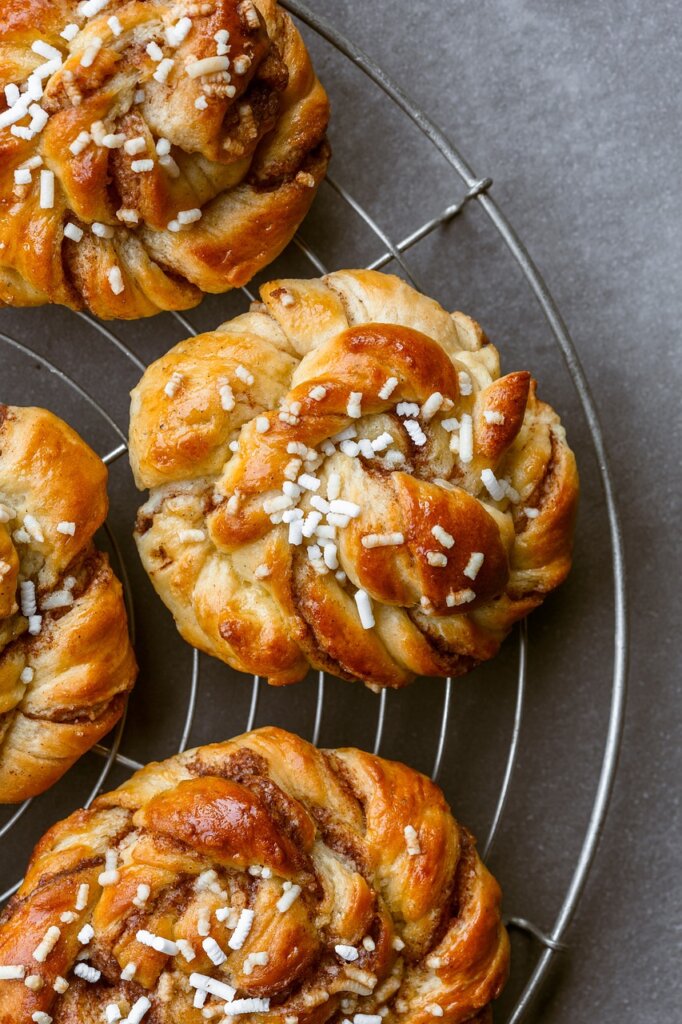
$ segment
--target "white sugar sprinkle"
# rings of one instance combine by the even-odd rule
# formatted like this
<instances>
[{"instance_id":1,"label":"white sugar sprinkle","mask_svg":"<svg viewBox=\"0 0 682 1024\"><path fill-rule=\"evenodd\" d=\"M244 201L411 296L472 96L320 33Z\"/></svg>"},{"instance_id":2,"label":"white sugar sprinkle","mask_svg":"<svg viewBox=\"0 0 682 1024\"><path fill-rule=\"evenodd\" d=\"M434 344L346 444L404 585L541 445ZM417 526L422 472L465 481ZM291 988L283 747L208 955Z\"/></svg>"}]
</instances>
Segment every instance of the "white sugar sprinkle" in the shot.
<instances>
[{"instance_id":1,"label":"white sugar sprinkle","mask_svg":"<svg viewBox=\"0 0 682 1024\"><path fill-rule=\"evenodd\" d=\"M103 136L102 142L103 148L114 149L122 148L126 140L125 134L121 133L108 133Z\"/></svg>"},{"instance_id":2,"label":"white sugar sprinkle","mask_svg":"<svg viewBox=\"0 0 682 1024\"><path fill-rule=\"evenodd\" d=\"M252 374L240 363L235 370L235 374L238 379L250 386L254 384L254 378Z\"/></svg>"},{"instance_id":3,"label":"white sugar sprinkle","mask_svg":"<svg viewBox=\"0 0 682 1024\"><path fill-rule=\"evenodd\" d=\"M362 392L358 392L352 391L349 396L347 404L347 414L352 418L360 418L362 414L361 405L363 396Z\"/></svg>"},{"instance_id":4,"label":"white sugar sprinkle","mask_svg":"<svg viewBox=\"0 0 682 1024\"><path fill-rule=\"evenodd\" d=\"M55 186L54 181L54 173L49 170L41 170L40 175L40 198L39 200L41 209L52 209L54 205Z\"/></svg>"},{"instance_id":5,"label":"white sugar sprinkle","mask_svg":"<svg viewBox=\"0 0 682 1024\"><path fill-rule=\"evenodd\" d=\"M523 511L527 518L532 519L537 518L540 514L540 509L533 507L524 507Z\"/></svg>"},{"instance_id":6,"label":"white sugar sprinkle","mask_svg":"<svg viewBox=\"0 0 682 1024\"><path fill-rule=\"evenodd\" d=\"M82 240L84 233L80 227L70 221L64 228L64 236L69 239L77 243Z\"/></svg>"},{"instance_id":7,"label":"white sugar sprinkle","mask_svg":"<svg viewBox=\"0 0 682 1024\"><path fill-rule=\"evenodd\" d=\"M141 160L135 160L131 162L131 168L134 173L145 173L153 171L154 165L154 161L151 159L143 159Z\"/></svg>"},{"instance_id":8,"label":"white sugar sprinkle","mask_svg":"<svg viewBox=\"0 0 682 1024\"><path fill-rule=\"evenodd\" d=\"M102 11L109 4L110 0L83 0L77 7L77 12L80 16L88 18L93 17Z\"/></svg>"},{"instance_id":9,"label":"white sugar sprinkle","mask_svg":"<svg viewBox=\"0 0 682 1024\"><path fill-rule=\"evenodd\" d=\"M189 984L191 987L224 1000L229 1003L233 1000L237 990L232 986L226 983L203 974L196 972L190 973Z\"/></svg>"},{"instance_id":10,"label":"white sugar sprinkle","mask_svg":"<svg viewBox=\"0 0 682 1024\"><path fill-rule=\"evenodd\" d=\"M60 32L60 36L68 42L72 41L80 31L79 26L75 23L70 23L65 26L65 28Z\"/></svg>"},{"instance_id":11,"label":"white sugar sprinkle","mask_svg":"<svg viewBox=\"0 0 682 1024\"><path fill-rule=\"evenodd\" d=\"M237 925L228 943L229 947L234 950L238 950L242 947L248 936L251 929L254 917L254 911L250 909L242 909Z\"/></svg>"},{"instance_id":12,"label":"white sugar sprinkle","mask_svg":"<svg viewBox=\"0 0 682 1024\"><path fill-rule=\"evenodd\" d=\"M61 51L42 40L36 40L31 45L31 50L38 55L43 57L47 60L58 60L61 62L62 58Z\"/></svg>"},{"instance_id":13,"label":"white sugar sprinkle","mask_svg":"<svg viewBox=\"0 0 682 1024\"><path fill-rule=\"evenodd\" d=\"M463 571L464 575L473 581L477 576L484 561L484 554L480 552L472 552L467 564Z\"/></svg>"},{"instance_id":14,"label":"white sugar sprinkle","mask_svg":"<svg viewBox=\"0 0 682 1024\"><path fill-rule=\"evenodd\" d=\"M73 973L78 977L92 984L96 983L101 978L101 972L97 969L83 962L78 962L73 969Z\"/></svg>"},{"instance_id":15,"label":"white sugar sprinkle","mask_svg":"<svg viewBox=\"0 0 682 1024\"><path fill-rule=\"evenodd\" d=\"M189 77L193 79L206 75L228 70L230 65L229 59L225 56L215 56L193 61L186 66L186 70Z\"/></svg>"},{"instance_id":16,"label":"white sugar sprinkle","mask_svg":"<svg viewBox=\"0 0 682 1024\"><path fill-rule=\"evenodd\" d=\"M21 672L20 676L20 680L22 684L26 685L30 684L33 680L34 676L34 669L27 666Z\"/></svg>"},{"instance_id":17,"label":"white sugar sprinkle","mask_svg":"<svg viewBox=\"0 0 682 1024\"><path fill-rule=\"evenodd\" d=\"M155 41L151 41L145 48L147 55L155 62L160 62L163 58L163 52L160 46Z\"/></svg>"},{"instance_id":18,"label":"white sugar sprinkle","mask_svg":"<svg viewBox=\"0 0 682 1024\"><path fill-rule=\"evenodd\" d=\"M406 419L403 424L413 443L419 447L425 446L427 438L418 422L412 419Z\"/></svg>"},{"instance_id":19,"label":"white sugar sprinkle","mask_svg":"<svg viewBox=\"0 0 682 1024\"><path fill-rule=\"evenodd\" d=\"M107 271L107 276L113 295L119 295L124 291L125 287L120 266L113 266Z\"/></svg>"},{"instance_id":20,"label":"white sugar sprinkle","mask_svg":"<svg viewBox=\"0 0 682 1024\"><path fill-rule=\"evenodd\" d=\"M202 941L202 946L211 961L215 966L219 966L227 960L227 957L214 938L209 936Z\"/></svg>"},{"instance_id":21,"label":"white sugar sprinkle","mask_svg":"<svg viewBox=\"0 0 682 1024\"><path fill-rule=\"evenodd\" d=\"M227 411L232 411L235 407L235 401L233 392L231 386L226 383L219 388L219 392L222 410Z\"/></svg>"},{"instance_id":22,"label":"white sugar sprinkle","mask_svg":"<svg viewBox=\"0 0 682 1024\"><path fill-rule=\"evenodd\" d=\"M429 421L439 410L443 404L444 398L440 392L433 392L427 399L422 406L421 411L421 415L425 421Z\"/></svg>"},{"instance_id":23,"label":"white sugar sprinkle","mask_svg":"<svg viewBox=\"0 0 682 1024\"><path fill-rule=\"evenodd\" d=\"M136 932L136 938L138 942L159 952L171 956L176 956L179 951L177 943L143 929Z\"/></svg>"},{"instance_id":24,"label":"white sugar sprinkle","mask_svg":"<svg viewBox=\"0 0 682 1024\"><path fill-rule=\"evenodd\" d=\"M72 154L76 156L80 154L88 145L92 140L90 133L86 131L81 131L74 141L70 144L69 149Z\"/></svg>"},{"instance_id":25,"label":"white sugar sprinkle","mask_svg":"<svg viewBox=\"0 0 682 1024\"><path fill-rule=\"evenodd\" d=\"M139 908L144 907L151 893L151 889L149 885L145 883L141 883L137 886L136 895L133 900L133 904Z\"/></svg>"},{"instance_id":26,"label":"white sugar sprinkle","mask_svg":"<svg viewBox=\"0 0 682 1024\"><path fill-rule=\"evenodd\" d=\"M35 584L29 580L20 582L20 603L22 615L28 618L36 613L37 607L35 588Z\"/></svg>"},{"instance_id":27,"label":"white sugar sprinkle","mask_svg":"<svg viewBox=\"0 0 682 1024\"><path fill-rule=\"evenodd\" d=\"M399 402L396 406L396 412L398 416L405 417L405 416L412 417L418 416L420 412L420 408L418 404L406 401L404 402Z\"/></svg>"},{"instance_id":28,"label":"white sugar sprinkle","mask_svg":"<svg viewBox=\"0 0 682 1024\"><path fill-rule=\"evenodd\" d=\"M24 527L28 532L31 537L39 543L44 542L44 535L41 527L36 517L28 513L24 518L23 523Z\"/></svg>"},{"instance_id":29,"label":"white sugar sprinkle","mask_svg":"<svg viewBox=\"0 0 682 1024\"><path fill-rule=\"evenodd\" d=\"M318 478L306 473L305 473L298 476L297 482L301 487L308 491L312 491L314 492L318 490L321 484L320 480Z\"/></svg>"},{"instance_id":30,"label":"white sugar sprinkle","mask_svg":"<svg viewBox=\"0 0 682 1024\"><path fill-rule=\"evenodd\" d=\"M127 140L124 144L124 151L129 155L135 155L144 151L147 147L147 142L142 136L138 136Z\"/></svg>"},{"instance_id":31,"label":"white sugar sprinkle","mask_svg":"<svg viewBox=\"0 0 682 1024\"><path fill-rule=\"evenodd\" d=\"M342 499L335 499L330 502L331 512L348 516L351 518L356 518L360 515L361 511L360 505L350 501Z\"/></svg>"},{"instance_id":32,"label":"white sugar sprinkle","mask_svg":"<svg viewBox=\"0 0 682 1024\"><path fill-rule=\"evenodd\" d=\"M399 382L397 377L389 377L378 392L378 397L383 400L387 400L392 394Z\"/></svg>"},{"instance_id":33,"label":"white sugar sprinkle","mask_svg":"<svg viewBox=\"0 0 682 1024\"><path fill-rule=\"evenodd\" d=\"M196 954L190 943L185 939L178 939L177 943L180 954L182 955L186 962L191 962L196 958Z\"/></svg>"},{"instance_id":34,"label":"white sugar sprinkle","mask_svg":"<svg viewBox=\"0 0 682 1024\"><path fill-rule=\"evenodd\" d=\"M426 556L427 563L431 566L436 567L446 567L448 561L447 556L441 552L427 551Z\"/></svg>"},{"instance_id":35,"label":"white sugar sprinkle","mask_svg":"<svg viewBox=\"0 0 682 1024\"><path fill-rule=\"evenodd\" d=\"M471 462L473 458L473 425L471 416L465 413L461 418L459 438L459 456L461 462L467 464Z\"/></svg>"},{"instance_id":36,"label":"white sugar sprinkle","mask_svg":"<svg viewBox=\"0 0 682 1024\"><path fill-rule=\"evenodd\" d=\"M496 501L502 501L506 494L505 488L497 479L494 473L490 468L486 468L481 473L481 480L488 492L491 498Z\"/></svg>"},{"instance_id":37,"label":"white sugar sprinkle","mask_svg":"<svg viewBox=\"0 0 682 1024\"><path fill-rule=\"evenodd\" d=\"M159 64L152 77L159 83L166 83L173 67L174 67L175 61L171 58L165 57Z\"/></svg>"},{"instance_id":38,"label":"white sugar sprinkle","mask_svg":"<svg viewBox=\"0 0 682 1024\"><path fill-rule=\"evenodd\" d=\"M89 897L89 890L90 888L88 883L82 883L79 887L75 905L75 909L79 911L86 908Z\"/></svg>"},{"instance_id":39,"label":"white sugar sprinkle","mask_svg":"<svg viewBox=\"0 0 682 1024\"><path fill-rule=\"evenodd\" d=\"M228 1016L256 1013L268 1013L270 1004L270 998L246 998L227 1003L224 1008Z\"/></svg>"},{"instance_id":40,"label":"white sugar sprinkle","mask_svg":"<svg viewBox=\"0 0 682 1024\"><path fill-rule=\"evenodd\" d=\"M53 1020L52 1016L47 1013L43 1011L34 1011L31 1017L31 1021L35 1024L52 1024Z\"/></svg>"},{"instance_id":41,"label":"white sugar sprinkle","mask_svg":"<svg viewBox=\"0 0 682 1024\"><path fill-rule=\"evenodd\" d=\"M503 413L493 410L485 410L483 414L485 419L488 424L503 424L505 421L505 417Z\"/></svg>"},{"instance_id":42,"label":"white sugar sprinkle","mask_svg":"<svg viewBox=\"0 0 682 1024\"><path fill-rule=\"evenodd\" d=\"M120 36L123 30L121 23L118 17L114 15L108 18L107 23L108 26L112 32L112 34L116 37Z\"/></svg>"},{"instance_id":43,"label":"white sugar sprinkle","mask_svg":"<svg viewBox=\"0 0 682 1024\"><path fill-rule=\"evenodd\" d=\"M286 912L297 899L301 892L301 886L294 884L284 891L282 895L278 900L276 904L277 910L281 913Z\"/></svg>"},{"instance_id":44,"label":"white sugar sprinkle","mask_svg":"<svg viewBox=\"0 0 682 1024\"><path fill-rule=\"evenodd\" d=\"M151 1007L151 1001L145 996L141 996L136 1001L132 1007L126 1019L126 1024L139 1024L147 1012Z\"/></svg>"},{"instance_id":45,"label":"white sugar sprinkle","mask_svg":"<svg viewBox=\"0 0 682 1024\"><path fill-rule=\"evenodd\" d=\"M320 401L326 396L327 392L327 388L321 385L316 385L309 391L308 396L311 399L315 401Z\"/></svg>"},{"instance_id":46,"label":"white sugar sprinkle","mask_svg":"<svg viewBox=\"0 0 682 1024\"><path fill-rule=\"evenodd\" d=\"M388 432L384 432L378 437L371 441L371 445L374 452L381 452L386 450L390 445L394 443L394 437Z\"/></svg>"},{"instance_id":47,"label":"white sugar sprinkle","mask_svg":"<svg viewBox=\"0 0 682 1024\"><path fill-rule=\"evenodd\" d=\"M466 371L460 371L458 374L458 378L460 394L465 397L471 395L473 390L473 386L471 378Z\"/></svg>"},{"instance_id":48,"label":"white sugar sprinkle","mask_svg":"<svg viewBox=\"0 0 682 1024\"><path fill-rule=\"evenodd\" d=\"M407 847L407 851L410 856L414 856L418 855L422 852L417 832L411 824L404 827L404 834Z\"/></svg>"},{"instance_id":49,"label":"white sugar sprinkle","mask_svg":"<svg viewBox=\"0 0 682 1024\"><path fill-rule=\"evenodd\" d=\"M82 55L80 62L81 66L85 68L92 66L102 46L103 40L97 36L93 36Z\"/></svg>"},{"instance_id":50,"label":"white sugar sprinkle","mask_svg":"<svg viewBox=\"0 0 682 1024\"><path fill-rule=\"evenodd\" d=\"M472 602L476 596L474 591L468 588L455 592L449 593L446 598L446 606L451 607L458 606Z\"/></svg>"},{"instance_id":51,"label":"white sugar sprinkle","mask_svg":"<svg viewBox=\"0 0 682 1024\"><path fill-rule=\"evenodd\" d=\"M27 168L21 168L14 171L14 180L15 184L20 185L30 184L32 179L31 171Z\"/></svg>"},{"instance_id":52,"label":"white sugar sprinkle","mask_svg":"<svg viewBox=\"0 0 682 1024\"><path fill-rule=\"evenodd\" d=\"M122 1015L119 1006L114 1003L109 1003L105 1008L105 1019L108 1024L116 1024L117 1021L121 1020Z\"/></svg>"},{"instance_id":53,"label":"white sugar sprinkle","mask_svg":"<svg viewBox=\"0 0 682 1024\"><path fill-rule=\"evenodd\" d=\"M170 398L174 397L182 384L184 377L179 371L173 372L169 381L164 385L164 393Z\"/></svg>"},{"instance_id":54,"label":"white sugar sprinkle","mask_svg":"<svg viewBox=\"0 0 682 1024\"><path fill-rule=\"evenodd\" d=\"M368 534L362 537L361 542L364 547L369 549L379 547L403 545L405 541L403 532L390 532L381 534Z\"/></svg>"},{"instance_id":55,"label":"white sugar sprinkle","mask_svg":"<svg viewBox=\"0 0 682 1024\"><path fill-rule=\"evenodd\" d=\"M360 450L359 445L355 442L351 440L344 440L340 442L340 450L349 457L353 457L357 456Z\"/></svg>"},{"instance_id":56,"label":"white sugar sprinkle","mask_svg":"<svg viewBox=\"0 0 682 1024\"><path fill-rule=\"evenodd\" d=\"M90 923L84 925L78 933L77 938L82 945L88 945L94 937L95 933L94 929Z\"/></svg>"},{"instance_id":57,"label":"white sugar sprinkle","mask_svg":"<svg viewBox=\"0 0 682 1024\"><path fill-rule=\"evenodd\" d=\"M164 34L168 45L177 48L184 40L192 29L192 20L186 16L181 18L172 26L167 27Z\"/></svg>"},{"instance_id":58,"label":"white sugar sprinkle","mask_svg":"<svg viewBox=\"0 0 682 1024\"><path fill-rule=\"evenodd\" d=\"M359 953L357 949L351 945L341 944L337 944L334 948L337 955L347 962L353 962L359 958Z\"/></svg>"},{"instance_id":59,"label":"white sugar sprinkle","mask_svg":"<svg viewBox=\"0 0 682 1024\"><path fill-rule=\"evenodd\" d=\"M44 963L48 956L54 948L60 937L61 931L59 927L55 926L50 926L47 930L43 938L32 954L34 960L40 963Z\"/></svg>"},{"instance_id":60,"label":"white sugar sprinkle","mask_svg":"<svg viewBox=\"0 0 682 1024\"><path fill-rule=\"evenodd\" d=\"M69 989L69 984L67 980L63 977L58 975L55 979L53 986L53 990L59 994L63 994Z\"/></svg>"},{"instance_id":61,"label":"white sugar sprinkle","mask_svg":"<svg viewBox=\"0 0 682 1024\"><path fill-rule=\"evenodd\" d=\"M372 628L375 624L375 621L370 598L366 591L362 589L358 589L354 596L362 627L367 630Z\"/></svg>"},{"instance_id":62,"label":"white sugar sprinkle","mask_svg":"<svg viewBox=\"0 0 682 1024\"><path fill-rule=\"evenodd\" d=\"M252 974L254 966L265 966L269 961L269 955L265 950L248 954L244 961L243 968L243 973L248 976Z\"/></svg>"},{"instance_id":63,"label":"white sugar sprinkle","mask_svg":"<svg viewBox=\"0 0 682 1024\"><path fill-rule=\"evenodd\" d=\"M455 544L453 536L444 529L442 525L438 524L432 527L431 532L435 539L445 547L450 550Z\"/></svg>"},{"instance_id":64,"label":"white sugar sprinkle","mask_svg":"<svg viewBox=\"0 0 682 1024\"><path fill-rule=\"evenodd\" d=\"M137 969L137 964L131 961L122 969L120 976L122 980L127 981L131 981L134 977L136 973Z\"/></svg>"}]
</instances>

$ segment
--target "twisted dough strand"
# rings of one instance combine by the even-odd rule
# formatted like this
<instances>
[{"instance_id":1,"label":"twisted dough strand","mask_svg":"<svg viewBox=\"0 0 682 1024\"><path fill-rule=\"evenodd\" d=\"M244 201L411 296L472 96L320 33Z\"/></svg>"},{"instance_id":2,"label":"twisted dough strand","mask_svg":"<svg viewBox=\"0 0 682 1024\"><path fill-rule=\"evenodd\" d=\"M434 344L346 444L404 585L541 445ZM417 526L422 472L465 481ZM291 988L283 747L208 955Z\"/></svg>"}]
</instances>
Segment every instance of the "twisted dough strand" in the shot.
<instances>
[{"instance_id":1,"label":"twisted dough strand","mask_svg":"<svg viewBox=\"0 0 682 1024\"><path fill-rule=\"evenodd\" d=\"M472 836L455 822L439 788L411 769L353 749L321 751L283 730L267 728L149 765L118 789L49 830L36 848L23 885L0 920L0 964L19 966L41 978L41 988L31 992L21 980L0 981L0 1023L7 1024L42 1010L58 1024L99 1024L107 1006L117 1005L124 1017L140 999L149 1000L149 1020L157 1024L197 1024L205 1018L193 997L211 979L204 1008L210 1018L225 1021L234 1015L225 1001L259 1000L260 1011L245 1014L246 1021L315 1024L370 1015L391 1024L428 1024L439 1013L447 1024L486 1020L488 1003L499 994L507 973L508 939L499 919L500 888L478 858ZM41 963L32 957L49 928L60 929L53 947ZM72 970L80 953L95 980L76 978ZM60 976L69 982L63 995L53 987Z\"/></svg>"},{"instance_id":2,"label":"twisted dough strand","mask_svg":"<svg viewBox=\"0 0 682 1024\"><path fill-rule=\"evenodd\" d=\"M240 669L282 684L302 678L310 665L377 686L401 686L418 674L460 674L493 655L512 624L540 602L568 573L578 484L575 463L556 413L537 399L534 383L526 371L500 376L498 354L475 323L460 313L451 315L398 279L369 271L333 273L321 281L274 281L262 287L263 305L208 334L181 343L149 368L132 395L130 452L138 486L153 488L149 501L139 512L136 535L143 562L186 639Z\"/></svg>"}]
</instances>

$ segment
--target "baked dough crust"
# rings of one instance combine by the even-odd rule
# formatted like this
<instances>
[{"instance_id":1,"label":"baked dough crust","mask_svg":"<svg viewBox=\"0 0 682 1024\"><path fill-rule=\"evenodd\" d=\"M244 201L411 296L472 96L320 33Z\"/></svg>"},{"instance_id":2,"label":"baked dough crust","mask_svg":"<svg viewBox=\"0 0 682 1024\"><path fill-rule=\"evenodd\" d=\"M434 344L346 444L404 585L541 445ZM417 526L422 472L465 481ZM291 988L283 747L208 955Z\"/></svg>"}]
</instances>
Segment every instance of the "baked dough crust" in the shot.
<instances>
[{"instance_id":1,"label":"baked dough crust","mask_svg":"<svg viewBox=\"0 0 682 1024\"><path fill-rule=\"evenodd\" d=\"M569 572L578 483L575 461L556 413L539 399L528 371L500 375L498 354L475 322L461 313L450 314L396 277L365 271L342 271L318 280L279 280L261 287L262 304L207 334L181 342L148 368L132 395L130 452L137 485L152 492L137 516L136 539L145 569L187 641L238 669L283 684L302 679L310 666L378 687L400 687L418 675L460 675L495 654L512 624L536 607ZM333 541L343 580L304 544L291 545L286 518L296 503L307 517L316 505L310 485L325 499L333 474L339 475L339 496L361 509ZM363 628L354 597L362 589L372 601L375 628ZM295 501L277 497L304 472L310 478ZM355 453L337 436L351 426L366 452ZM365 547L368 536L402 536L398 545ZM504 494L496 501L484 484L490 472ZM361 396L360 417L347 413L353 394ZM471 458L466 459L465 423L471 427ZM396 382L389 398L379 397L388 378ZM314 535L307 544L324 545L328 540ZM390 434L388 449L377 439Z\"/></svg>"},{"instance_id":2,"label":"baked dough crust","mask_svg":"<svg viewBox=\"0 0 682 1024\"><path fill-rule=\"evenodd\" d=\"M243 1014L240 1020L283 1024L293 1016L302 1024L318 1024L381 1011L386 1024L432 1024L438 1006L445 1024L489 1021L489 1004L500 992L507 975L509 943L500 919L500 889L478 857L472 836L455 821L439 787L409 767L352 748L324 751L281 729L265 728L225 742L189 751L140 770L127 783L51 828L36 847L24 881L0 920L0 965L21 965L44 981L34 992L21 981L0 981L0 1023L13 1024L41 1010L57 1024L101 1024L106 1006L116 1002L124 1017L139 998L148 998L153 1024L197 1024L206 1018L194 1007L190 975L208 976L236 988L235 998L268 999L268 1012ZM190 947L184 951L159 952L139 940L140 931ZM36 963L32 955L51 926L60 932L44 962ZM82 952L101 977L89 982L73 975L75 961ZM242 946L230 947L242 909L254 913ZM228 958L216 968L201 943L212 938ZM135 963L134 981L121 981L122 969ZM52 988L58 976L70 983L64 995ZM204 1009L218 1009L225 997L210 996ZM115 874L102 880L108 850ZM81 910L75 910L82 885L88 887ZM78 935L89 923L93 937Z\"/></svg>"},{"instance_id":3,"label":"baked dough crust","mask_svg":"<svg viewBox=\"0 0 682 1024\"><path fill-rule=\"evenodd\" d=\"M65 422L44 409L0 406L0 526L0 803L14 803L39 794L56 782L73 763L113 727L123 712L126 695L134 683L137 668L129 636L121 584L112 572L106 555L96 550L91 539L107 515L106 466ZM31 634L20 595L22 579L34 584L36 613L41 616L39 632ZM73 534L59 531L72 524Z\"/></svg>"},{"instance_id":4,"label":"baked dough crust","mask_svg":"<svg viewBox=\"0 0 682 1024\"><path fill-rule=\"evenodd\" d=\"M325 174L329 153L325 137L329 113L327 97L315 74L301 37L288 15L272 0L209 0L197 3L165 0L112 0L97 14L86 18L75 0L5 0L0 13L0 86L19 86L37 72L44 92L36 105L50 115L45 126L30 138L16 137L11 129L29 129L32 113L0 128L0 305L38 305L48 302L89 310L103 318L135 318L195 306L206 292L219 293L242 285L283 250L304 217ZM230 69L190 78L191 63L216 57L221 48L215 36L227 31ZM41 172L54 174L53 207L41 208ZM31 48L34 44L60 51L62 64L42 74L51 61ZM172 31L188 13L192 28L177 46ZM173 62L167 80L158 81L160 56ZM178 225L178 215L201 210L201 219ZM60 34L68 23L81 28L69 43ZM119 136L140 141L139 150L127 153ZM68 223L85 232L77 242L64 233ZM23 181L21 170L39 157L42 163L29 169L30 181ZM89 65L82 59L98 40L102 42ZM81 151L70 149L82 132L88 133ZM140 160L152 160L153 169L138 170ZM117 267L121 280L111 283Z\"/></svg>"}]
</instances>

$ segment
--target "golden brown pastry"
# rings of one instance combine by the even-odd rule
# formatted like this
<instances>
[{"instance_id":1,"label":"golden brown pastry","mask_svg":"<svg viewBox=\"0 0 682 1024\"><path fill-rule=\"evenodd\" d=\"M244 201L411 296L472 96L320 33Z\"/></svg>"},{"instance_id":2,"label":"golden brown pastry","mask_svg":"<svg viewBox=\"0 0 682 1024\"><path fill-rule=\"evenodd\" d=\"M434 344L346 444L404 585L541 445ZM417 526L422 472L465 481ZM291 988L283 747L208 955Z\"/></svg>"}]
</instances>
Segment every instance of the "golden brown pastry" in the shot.
<instances>
[{"instance_id":1,"label":"golden brown pastry","mask_svg":"<svg viewBox=\"0 0 682 1024\"><path fill-rule=\"evenodd\" d=\"M0 305L35 305L52 302L89 310L104 318L133 318L196 305L204 292L222 292L245 283L285 247L306 213L326 170L328 103L297 29L275 0L83 0L5 0L0 7L0 119Z\"/></svg>"},{"instance_id":2,"label":"golden brown pastry","mask_svg":"<svg viewBox=\"0 0 682 1024\"><path fill-rule=\"evenodd\" d=\"M36 848L24 881L0 921L0 1024L33 1020L43 1024L97 1024L122 1018L130 1024L198 1024L205 1019L310 1024L347 1020L360 1024L426 1024L439 1017L447 1024L489 1021L488 1006L505 984L508 962L508 938L499 918L500 889L478 857L472 836L454 820L439 788L413 769L354 749L322 751L282 729L265 728L225 742L189 751L140 770L127 783L50 829Z\"/></svg>"},{"instance_id":3,"label":"golden brown pastry","mask_svg":"<svg viewBox=\"0 0 682 1024\"><path fill-rule=\"evenodd\" d=\"M460 313L451 314L395 277L364 271L345 271L317 280L274 281L261 288L263 303L214 331L178 344L148 369L132 395L130 453L137 484L152 491L138 515L136 537L143 563L185 639L239 669L281 684L302 679L310 665L378 687L401 686L417 675L458 675L494 655L512 624L535 607L568 574L578 485L574 458L556 413L536 397L535 384L525 370L500 377L498 354L475 322Z\"/></svg>"},{"instance_id":4,"label":"golden brown pastry","mask_svg":"<svg viewBox=\"0 0 682 1024\"><path fill-rule=\"evenodd\" d=\"M58 417L43 409L0 406L0 803L12 803L42 792L59 779L75 761L113 727L123 712L126 694L133 685L137 669L129 637L121 585L111 571L107 556L93 548L92 537L107 516L106 467L84 441Z\"/></svg>"}]
</instances>

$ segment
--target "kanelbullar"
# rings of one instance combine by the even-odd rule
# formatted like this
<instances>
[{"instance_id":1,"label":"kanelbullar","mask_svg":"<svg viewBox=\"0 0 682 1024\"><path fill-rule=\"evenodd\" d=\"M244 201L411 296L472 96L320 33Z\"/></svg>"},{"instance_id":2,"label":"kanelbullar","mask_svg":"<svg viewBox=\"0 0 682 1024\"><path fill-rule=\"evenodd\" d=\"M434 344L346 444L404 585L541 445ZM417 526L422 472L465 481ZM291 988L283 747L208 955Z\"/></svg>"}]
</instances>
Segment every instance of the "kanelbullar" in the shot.
<instances>
[{"instance_id":1,"label":"kanelbullar","mask_svg":"<svg viewBox=\"0 0 682 1024\"><path fill-rule=\"evenodd\" d=\"M473 838L454 819L439 787L411 768L354 749L320 750L282 729L266 728L148 765L120 787L50 829L36 847L24 881L0 919L0 1024L103 1024L199 1024L206 1020L263 1024L433 1024L484 1024L508 974L508 939L500 919L500 889L477 855Z\"/></svg>"},{"instance_id":2,"label":"kanelbullar","mask_svg":"<svg viewBox=\"0 0 682 1024\"><path fill-rule=\"evenodd\" d=\"M398 687L421 675L459 675L494 655L513 623L537 606L568 573L578 484L575 461L556 413L539 399L528 371L500 375L498 352L474 321L460 313L450 314L394 276L347 270L316 280L279 280L262 286L262 303L212 332L179 343L148 369L132 394L130 452L137 485L152 491L138 515L136 537L143 563L185 639L239 669L281 685L301 679L310 666L378 687Z\"/></svg>"},{"instance_id":3,"label":"kanelbullar","mask_svg":"<svg viewBox=\"0 0 682 1024\"><path fill-rule=\"evenodd\" d=\"M121 715L137 670L129 636L122 587L109 566L108 557L94 547L92 537L107 515L106 466L65 422L44 409L0 406L0 803L13 803L42 792L60 778L71 765L113 727Z\"/></svg>"},{"instance_id":4,"label":"kanelbullar","mask_svg":"<svg viewBox=\"0 0 682 1024\"><path fill-rule=\"evenodd\" d=\"M106 318L135 318L196 305L206 292L222 292L245 283L285 247L306 213L326 170L328 102L294 23L274 0L59 0L4 0L0 16L0 304L15 306L58 303Z\"/></svg>"}]
</instances>

